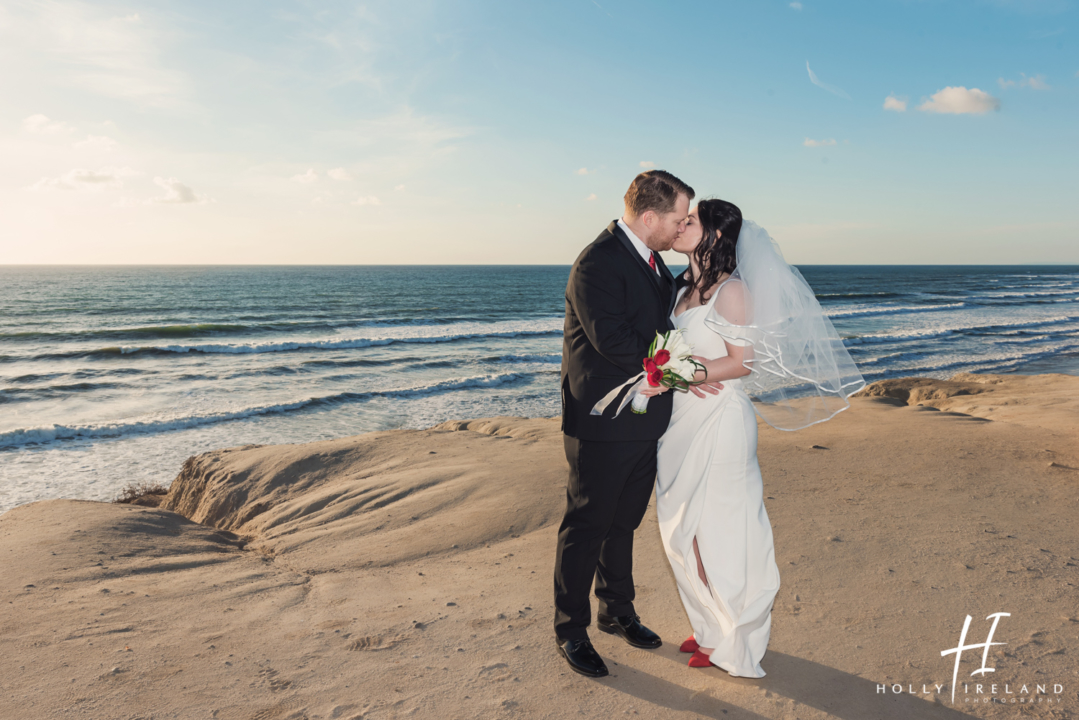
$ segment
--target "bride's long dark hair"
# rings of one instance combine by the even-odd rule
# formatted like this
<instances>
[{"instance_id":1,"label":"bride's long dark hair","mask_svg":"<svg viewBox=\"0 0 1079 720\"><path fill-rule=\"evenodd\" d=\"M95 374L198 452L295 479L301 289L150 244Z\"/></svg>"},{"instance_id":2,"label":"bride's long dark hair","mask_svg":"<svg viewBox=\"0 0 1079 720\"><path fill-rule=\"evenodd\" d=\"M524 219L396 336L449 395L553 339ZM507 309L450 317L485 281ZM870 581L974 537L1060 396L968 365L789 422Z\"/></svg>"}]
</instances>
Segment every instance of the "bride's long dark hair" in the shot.
<instances>
[{"instance_id":1,"label":"bride's long dark hair","mask_svg":"<svg viewBox=\"0 0 1079 720\"><path fill-rule=\"evenodd\" d=\"M700 277L693 277L692 266L687 272L688 283L686 291L687 296L697 290L701 293L699 297L702 306L707 300L702 293L714 285L722 273L733 273L736 267L736 246L743 220L741 210L733 204L719 199L707 199L699 202L697 208L702 230L702 238L692 254L700 271Z\"/></svg>"}]
</instances>

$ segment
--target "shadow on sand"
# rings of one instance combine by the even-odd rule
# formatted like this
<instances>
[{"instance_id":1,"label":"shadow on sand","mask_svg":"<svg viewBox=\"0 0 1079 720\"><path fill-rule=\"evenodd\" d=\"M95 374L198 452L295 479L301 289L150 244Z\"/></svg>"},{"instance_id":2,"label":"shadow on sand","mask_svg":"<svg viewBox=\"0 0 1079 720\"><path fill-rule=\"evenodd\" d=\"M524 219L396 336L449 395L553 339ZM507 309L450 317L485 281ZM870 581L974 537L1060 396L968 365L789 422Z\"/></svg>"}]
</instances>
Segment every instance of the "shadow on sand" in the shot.
<instances>
[{"instance_id":1,"label":"shadow on sand","mask_svg":"<svg viewBox=\"0 0 1079 720\"><path fill-rule=\"evenodd\" d=\"M649 703L675 711L695 713L704 717L728 720L753 720L767 717L720 699L728 689L754 687L773 694L816 709L842 720L963 720L976 717L939 703L925 700L911 694L878 693L876 682L802 658L768 650L768 676L759 679L735 678L717 668L698 670L716 682L710 691L696 691L656 677L623 662L608 683L611 687ZM652 653L685 667L685 657L674 648L666 646Z\"/></svg>"}]
</instances>

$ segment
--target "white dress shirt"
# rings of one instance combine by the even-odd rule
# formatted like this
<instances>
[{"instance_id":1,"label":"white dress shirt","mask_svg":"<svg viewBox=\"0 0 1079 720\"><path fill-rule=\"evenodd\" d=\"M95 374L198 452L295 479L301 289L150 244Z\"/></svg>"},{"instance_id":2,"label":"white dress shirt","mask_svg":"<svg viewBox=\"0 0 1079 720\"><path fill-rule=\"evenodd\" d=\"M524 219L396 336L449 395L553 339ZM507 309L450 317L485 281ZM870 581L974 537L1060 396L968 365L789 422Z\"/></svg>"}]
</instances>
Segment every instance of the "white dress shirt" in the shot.
<instances>
[{"instance_id":1,"label":"white dress shirt","mask_svg":"<svg viewBox=\"0 0 1079 720\"><path fill-rule=\"evenodd\" d=\"M652 252L634 233L622 219L619 219L616 224L625 232L631 243L644 260L646 264L650 264L650 259L652 256ZM657 263L655 270L656 274L660 274Z\"/></svg>"}]
</instances>

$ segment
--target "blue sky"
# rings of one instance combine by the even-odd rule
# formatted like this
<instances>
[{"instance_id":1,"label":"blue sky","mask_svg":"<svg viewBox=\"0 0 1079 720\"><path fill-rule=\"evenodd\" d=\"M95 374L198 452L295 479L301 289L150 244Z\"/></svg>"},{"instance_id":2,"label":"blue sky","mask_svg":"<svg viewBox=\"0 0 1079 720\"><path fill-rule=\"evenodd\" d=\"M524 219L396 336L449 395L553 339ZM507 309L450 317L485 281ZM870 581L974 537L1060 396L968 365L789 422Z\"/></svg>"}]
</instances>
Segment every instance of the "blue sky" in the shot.
<instances>
[{"instance_id":1,"label":"blue sky","mask_svg":"<svg viewBox=\"0 0 1079 720\"><path fill-rule=\"evenodd\" d=\"M655 2L604 0L321 3L272 2L12 2L0 6L0 93L0 262L198 263L568 263L621 209L621 197L634 174L651 165L675 172L704 196L723 196L771 231L791 261L801 263L976 263L1079 262L1079 203L1075 202L1079 161L1079 69L1074 2L1062 0L881 0L873 2Z\"/></svg>"}]
</instances>

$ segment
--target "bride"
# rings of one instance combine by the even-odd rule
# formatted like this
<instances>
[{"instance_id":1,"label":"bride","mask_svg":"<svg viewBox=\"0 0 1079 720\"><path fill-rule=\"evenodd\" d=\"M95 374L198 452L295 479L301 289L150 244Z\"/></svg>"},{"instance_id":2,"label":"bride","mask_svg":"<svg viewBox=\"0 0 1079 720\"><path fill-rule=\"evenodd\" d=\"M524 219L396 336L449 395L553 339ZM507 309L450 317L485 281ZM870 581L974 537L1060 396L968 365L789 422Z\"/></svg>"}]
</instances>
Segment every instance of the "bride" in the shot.
<instances>
[{"instance_id":1,"label":"bride","mask_svg":"<svg viewBox=\"0 0 1079 720\"><path fill-rule=\"evenodd\" d=\"M772 605L781 584L770 523L763 501L763 482L757 459L757 414L776 429L791 430L827 420L848 406L846 398L865 384L802 275L784 261L778 247L762 228L744 219L736 205L720 200L704 200L690 212L686 230L671 249L687 255L689 260L672 318L706 369L694 379L724 384L718 395L676 393L670 423L658 446L657 511L662 538L693 633L682 645L692 668L716 665L734 676L757 678L766 675L760 663L768 645ZM642 391L650 396L666 390L662 387Z\"/></svg>"}]
</instances>

